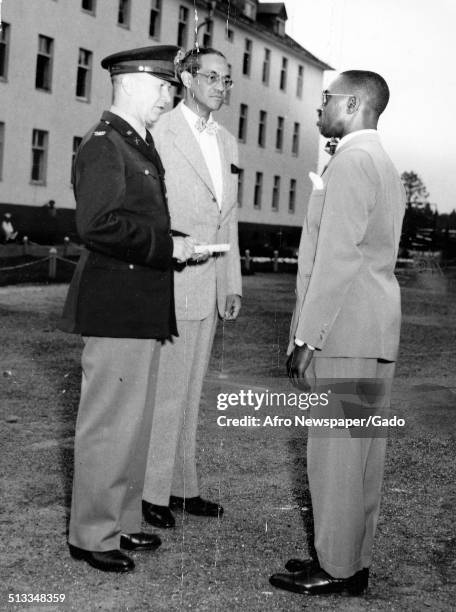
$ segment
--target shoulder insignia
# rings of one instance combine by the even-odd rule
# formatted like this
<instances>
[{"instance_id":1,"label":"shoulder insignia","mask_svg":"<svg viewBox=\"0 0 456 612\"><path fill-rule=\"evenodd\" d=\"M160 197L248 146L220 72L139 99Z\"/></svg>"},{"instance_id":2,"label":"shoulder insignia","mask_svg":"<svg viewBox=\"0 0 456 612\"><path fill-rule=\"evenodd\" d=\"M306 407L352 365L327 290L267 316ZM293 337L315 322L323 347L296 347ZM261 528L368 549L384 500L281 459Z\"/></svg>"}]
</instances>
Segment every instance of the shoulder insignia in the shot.
<instances>
[{"instance_id":1,"label":"shoulder insignia","mask_svg":"<svg viewBox=\"0 0 456 612\"><path fill-rule=\"evenodd\" d=\"M102 136L106 134L106 131L102 130L98 131L94 131L93 134L95 136Z\"/></svg>"}]
</instances>

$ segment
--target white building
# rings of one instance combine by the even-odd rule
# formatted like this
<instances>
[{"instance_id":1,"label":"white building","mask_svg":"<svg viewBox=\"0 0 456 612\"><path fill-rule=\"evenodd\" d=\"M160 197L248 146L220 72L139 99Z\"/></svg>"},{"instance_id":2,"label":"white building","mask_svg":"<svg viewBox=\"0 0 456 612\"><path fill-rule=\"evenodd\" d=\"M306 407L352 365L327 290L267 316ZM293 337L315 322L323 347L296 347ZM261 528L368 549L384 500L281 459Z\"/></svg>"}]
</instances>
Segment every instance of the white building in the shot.
<instances>
[{"instance_id":1,"label":"white building","mask_svg":"<svg viewBox=\"0 0 456 612\"><path fill-rule=\"evenodd\" d=\"M3 0L0 42L0 212L12 211L17 225L32 235L40 221L38 213L46 202L55 199L64 232L69 229L75 205L71 185L72 158L81 138L110 104L111 89L109 75L99 64L103 57L119 50L155 44L177 44L187 49L192 46L197 26L199 42L220 49L227 57L235 84L229 95L229 102L216 116L239 140L241 173L239 177L239 215L242 243L278 244L279 240L296 244L311 186L307 176L318 164L319 136L315 124L324 70L330 68L285 34L286 9L284 3L265 4L254 0L220 0L212 2L180 0Z\"/></svg>"}]
</instances>

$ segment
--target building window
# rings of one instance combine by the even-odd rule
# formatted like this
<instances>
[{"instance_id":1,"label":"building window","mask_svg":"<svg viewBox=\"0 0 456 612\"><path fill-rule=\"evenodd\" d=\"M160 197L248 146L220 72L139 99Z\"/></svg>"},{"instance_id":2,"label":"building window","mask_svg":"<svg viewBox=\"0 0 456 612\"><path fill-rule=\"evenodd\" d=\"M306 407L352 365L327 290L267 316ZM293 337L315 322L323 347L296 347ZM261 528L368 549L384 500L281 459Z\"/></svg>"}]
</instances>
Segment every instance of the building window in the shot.
<instances>
[{"instance_id":1,"label":"building window","mask_svg":"<svg viewBox=\"0 0 456 612\"><path fill-rule=\"evenodd\" d=\"M256 4L255 0L245 0L244 7L244 15L250 19L253 20L257 19L256 18Z\"/></svg>"},{"instance_id":2,"label":"building window","mask_svg":"<svg viewBox=\"0 0 456 612\"><path fill-rule=\"evenodd\" d=\"M82 141L82 137L76 136L74 137L73 138L72 151L71 172L71 184L73 184L73 176L76 154L80 145Z\"/></svg>"},{"instance_id":3,"label":"building window","mask_svg":"<svg viewBox=\"0 0 456 612\"><path fill-rule=\"evenodd\" d=\"M296 122L294 124L292 140L292 153L295 157L299 155L299 150L300 128L300 123Z\"/></svg>"},{"instance_id":4,"label":"building window","mask_svg":"<svg viewBox=\"0 0 456 612\"><path fill-rule=\"evenodd\" d=\"M35 183L45 184L46 178L47 153L48 145L48 132L40 130L34 129L32 136L32 160L31 181Z\"/></svg>"},{"instance_id":5,"label":"building window","mask_svg":"<svg viewBox=\"0 0 456 612\"><path fill-rule=\"evenodd\" d=\"M90 96L91 73L92 59L92 52L84 49L79 49L76 88L76 97L87 100L89 100Z\"/></svg>"},{"instance_id":6,"label":"building window","mask_svg":"<svg viewBox=\"0 0 456 612\"><path fill-rule=\"evenodd\" d=\"M10 27L8 23L3 22L1 26L0 35L0 79L7 79L8 71L8 63L10 40Z\"/></svg>"},{"instance_id":7,"label":"building window","mask_svg":"<svg viewBox=\"0 0 456 612\"><path fill-rule=\"evenodd\" d=\"M130 23L130 0L119 0L118 11L118 17L117 24L123 27L128 28Z\"/></svg>"},{"instance_id":8,"label":"building window","mask_svg":"<svg viewBox=\"0 0 456 612\"><path fill-rule=\"evenodd\" d=\"M238 203L238 207L242 207L243 200L244 186L244 169L238 168L238 185L237 183L238 191L238 197L237 195Z\"/></svg>"},{"instance_id":9,"label":"building window","mask_svg":"<svg viewBox=\"0 0 456 612\"><path fill-rule=\"evenodd\" d=\"M158 39L160 38L161 14L161 0L152 0L151 8L150 12L149 35L150 37Z\"/></svg>"},{"instance_id":10,"label":"building window","mask_svg":"<svg viewBox=\"0 0 456 612\"><path fill-rule=\"evenodd\" d=\"M231 91L230 89L226 89L225 91L224 102L225 105L229 105L231 100ZM232 75L231 74L232 68L232 64L228 64L228 74Z\"/></svg>"},{"instance_id":11,"label":"building window","mask_svg":"<svg viewBox=\"0 0 456 612\"><path fill-rule=\"evenodd\" d=\"M274 23L273 29L274 33L278 35L283 37L285 34L285 20L278 17L277 17Z\"/></svg>"},{"instance_id":12,"label":"building window","mask_svg":"<svg viewBox=\"0 0 456 612\"><path fill-rule=\"evenodd\" d=\"M36 72L35 87L42 90L51 91L52 70L53 39L39 34L38 39L38 50L36 66Z\"/></svg>"},{"instance_id":13,"label":"building window","mask_svg":"<svg viewBox=\"0 0 456 612\"><path fill-rule=\"evenodd\" d=\"M287 81L287 77L288 59L284 57L282 59L282 64L280 76L280 89L284 91L286 90Z\"/></svg>"},{"instance_id":14,"label":"building window","mask_svg":"<svg viewBox=\"0 0 456 612\"><path fill-rule=\"evenodd\" d=\"M211 20L206 23L205 30L203 34L203 46L207 48L212 46L213 34L213 21Z\"/></svg>"},{"instance_id":15,"label":"building window","mask_svg":"<svg viewBox=\"0 0 456 612\"><path fill-rule=\"evenodd\" d=\"M288 209L289 213L293 213L295 212L296 192L296 186L297 182L296 179L290 179L289 200Z\"/></svg>"},{"instance_id":16,"label":"building window","mask_svg":"<svg viewBox=\"0 0 456 612\"><path fill-rule=\"evenodd\" d=\"M277 211L279 210L280 190L280 184L281 180L280 176L276 175L273 180L272 202L272 210Z\"/></svg>"},{"instance_id":17,"label":"building window","mask_svg":"<svg viewBox=\"0 0 456 612\"><path fill-rule=\"evenodd\" d=\"M241 104L240 107L239 125L238 134L239 141L246 142L247 132L248 105L245 104Z\"/></svg>"},{"instance_id":18,"label":"building window","mask_svg":"<svg viewBox=\"0 0 456 612\"><path fill-rule=\"evenodd\" d=\"M266 111L260 110L259 115L259 120L258 141L258 145L263 148L265 147L266 139L266 129L267 115Z\"/></svg>"},{"instance_id":19,"label":"building window","mask_svg":"<svg viewBox=\"0 0 456 612\"><path fill-rule=\"evenodd\" d=\"M282 117L278 117L276 136L276 148L278 151L282 151L283 147L283 138L284 122L284 118Z\"/></svg>"},{"instance_id":20,"label":"building window","mask_svg":"<svg viewBox=\"0 0 456 612\"><path fill-rule=\"evenodd\" d=\"M304 73L304 66L299 64L298 68L297 85L296 90L296 94L298 98L302 98L303 91Z\"/></svg>"},{"instance_id":21,"label":"building window","mask_svg":"<svg viewBox=\"0 0 456 612\"><path fill-rule=\"evenodd\" d=\"M2 122L0 122L0 180L2 180L3 176L3 168L4 148L5 128L5 124Z\"/></svg>"},{"instance_id":22,"label":"building window","mask_svg":"<svg viewBox=\"0 0 456 612\"><path fill-rule=\"evenodd\" d=\"M245 75L249 76L250 75L251 63L252 45L252 41L249 39L245 39L245 46L243 58L243 66L242 71L243 75Z\"/></svg>"},{"instance_id":23,"label":"building window","mask_svg":"<svg viewBox=\"0 0 456 612\"><path fill-rule=\"evenodd\" d=\"M234 42L234 30L227 25L226 29L225 30L225 39L232 43Z\"/></svg>"},{"instance_id":24,"label":"building window","mask_svg":"<svg viewBox=\"0 0 456 612\"><path fill-rule=\"evenodd\" d=\"M95 15L96 5L96 0L82 0L81 7L83 10Z\"/></svg>"},{"instance_id":25,"label":"building window","mask_svg":"<svg viewBox=\"0 0 456 612\"><path fill-rule=\"evenodd\" d=\"M177 46L181 47L186 48L187 44L188 28L188 24L189 12L187 7L180 6L179 11L178 31L177 38Z\"/></svg>"},{"instance_id":26,"label":"building window","mask_svg":"<svg viewBox=\"0 0 456 612\"><path fill-rule=\"evenodd\" d=\"M259 209L261 208L262 193L263 183L263 173L261 172L256 172L256 175L254 191L254 208Z\"/></svg>"},{"instance_id":27,"label":"building window","mask_svg":"<svg viewBox=\"0 0 456 612\"><path fill-rule=\"evenodd\" d=\"M269 49L265 48L265 50L262 71L262 82L267 85L269 82L270 70L271 52Z\"/></svg>"}]
</instances>

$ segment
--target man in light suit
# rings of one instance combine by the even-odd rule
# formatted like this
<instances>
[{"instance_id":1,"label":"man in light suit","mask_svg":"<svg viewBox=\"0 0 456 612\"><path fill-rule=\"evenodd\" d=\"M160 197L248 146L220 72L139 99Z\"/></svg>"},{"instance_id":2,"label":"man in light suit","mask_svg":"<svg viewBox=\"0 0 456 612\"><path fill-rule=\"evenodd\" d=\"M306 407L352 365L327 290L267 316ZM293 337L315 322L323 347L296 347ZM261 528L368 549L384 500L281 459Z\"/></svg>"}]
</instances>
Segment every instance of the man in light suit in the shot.
<instances>
[{"instance_id":1,"label":"man in light suit","mask_svg":"<svg viewBox=\"0 0 456 612\"><path fill-rule=\"evenodd\" d=\"M394 273L405 203L404 191L397 172L382 146L377 131L377 121L390 99L388 87L381 75L366 71L348 71L341 74L323 94L318 125L322 136L340 138L336 151L312 193L304 223L298 259L297 300L292 322L288 366L289 377L297 388L306 389L313 383L338 383L342 392L347 391L353 407L360 417L365 409L385 410L389 407L391 386L398 349L401 316L399 287ZM308 429L307 468L314 516L316 560L290 559L286 565L290 573L276 574L269 579L274 586L296 592L311 594L345 593L360 594L367 588L372 549L380 502L386 442L385 437L374 437L372 431L358 433L348 430L321 431L316 425ZM337 391L329 399L330 414L342 416L348 405ZM310 416L319 416L322 407L317 407Z\"/></svg>"},{"instance_id":2,"label":"man in light suit","mask_svg":"<svg viewBox=\"0 0 456 612\"><path fill-rule=\"evenodd\" d=\"M177 73L185 89L185 100L164 116L154 128L154 139L166 170L166 182L172 229L176 234L189 235L202 244L229 244L229 251L203 254L199 261L176 270L174 278L176 313L179 338L165 344L161 351L156 402L143 497L143 514L146 521L157 527L170 528L176 523L171 509L182 509L192 514L217 517L224 513L221 504L200 498L195 459L197 422L202 386L212 347L217 318L233 321L238 315L241 303L241 280L237 220L237 173L238 154L236 139L213 119L211 114L222 106L226 92L231 88L232 82L227 61L220 52L210 48L198 48L187 52L177 65Z\"/></svg>"}]
</instances>

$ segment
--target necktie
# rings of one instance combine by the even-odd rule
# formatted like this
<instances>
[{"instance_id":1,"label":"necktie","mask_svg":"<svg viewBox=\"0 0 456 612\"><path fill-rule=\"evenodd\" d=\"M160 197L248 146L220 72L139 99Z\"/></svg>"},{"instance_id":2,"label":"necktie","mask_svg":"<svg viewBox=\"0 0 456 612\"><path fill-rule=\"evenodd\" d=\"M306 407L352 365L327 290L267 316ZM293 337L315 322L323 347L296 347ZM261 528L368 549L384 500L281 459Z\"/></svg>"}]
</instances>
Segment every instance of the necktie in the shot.
<instances>
[{"instance_id":1,"label":"necktie","mask_svg":"<svg viewBox=\"0 0 456 612\"><path fill-rule=\"evenodd\" d=\"M217 133L219 127L218 123L211 119L207 120L203 117L199 117L196 122L195 126L198 132L202 133L204 130L208 134L212 135Z\"/></svg>"}]
</instances>

